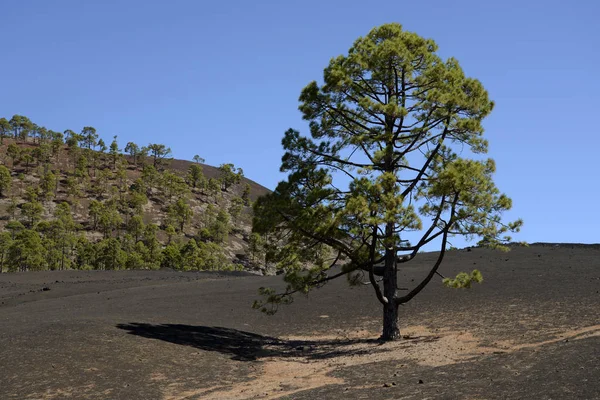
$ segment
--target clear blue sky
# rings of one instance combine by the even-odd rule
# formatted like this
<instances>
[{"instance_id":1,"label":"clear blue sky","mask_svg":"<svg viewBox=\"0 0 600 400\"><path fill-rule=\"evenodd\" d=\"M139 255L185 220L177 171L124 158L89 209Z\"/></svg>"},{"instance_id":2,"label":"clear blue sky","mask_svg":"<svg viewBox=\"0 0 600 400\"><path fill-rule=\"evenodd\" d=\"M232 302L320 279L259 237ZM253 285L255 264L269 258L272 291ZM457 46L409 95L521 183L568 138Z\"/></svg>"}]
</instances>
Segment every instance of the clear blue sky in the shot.
<instances>
[{"instance_id":1,"label":"clear blue sky","mask_svg":"<svg viewBox=\"0 0 600 400\"><path fill-rule=\"evenodd\" d=\"M490 156L497 160L496 184L514 199L514 207L507 218L524 217L525 227L514 239L532 241L599 242L600 213L596 210L599 194L599 126L593 117L598 111L600 48L600 3L593 1L425 1L246 1L161 1L1 0L0 45L2 49L0 101L0 116L24 115L52 130L79 129L91 124L106 139L118 134L120 144L157 142L169 145L177 158L189 159L197 153L213 166L230 161L243 168L247 176L272 189L283 176L278 172L282 150L280 143L284 131L291 127L307 132L297 107L300 90L312 80L319 80L330 58L346 52L356 38L382 23L400 22L406 29L437 41L442 57L456 56L467 74L481 80L498 106L484 125L490 142Z\"/></svg>"}]
</instances>

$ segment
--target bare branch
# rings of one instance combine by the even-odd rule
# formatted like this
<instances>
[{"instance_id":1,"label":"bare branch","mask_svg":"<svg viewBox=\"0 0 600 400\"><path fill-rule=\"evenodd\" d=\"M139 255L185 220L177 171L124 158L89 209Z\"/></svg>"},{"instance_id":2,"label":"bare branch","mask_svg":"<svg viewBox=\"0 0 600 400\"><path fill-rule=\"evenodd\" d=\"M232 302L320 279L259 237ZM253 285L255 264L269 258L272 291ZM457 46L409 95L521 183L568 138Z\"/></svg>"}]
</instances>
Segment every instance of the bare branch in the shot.
<instances>
[{"instance_id":1,"label":"bare branch","mask_svg":"<svg viewBox=\"0 0 600 400\"><path fill-rule=\"evenodd\" d=\"M409 301L421 291L430 281L436 273L445 255L448 235L448 232L452 226L454 213L455 213L456 202L458 201L458 193L453 202L452 206L451 217L449 222L443 230L443 234L441 246L440 253L436 262L431 270L425 279L418 285L407 294L401 297L395 299L396 304L401 304L405 303Z\"/></svg>"}]
</instances>

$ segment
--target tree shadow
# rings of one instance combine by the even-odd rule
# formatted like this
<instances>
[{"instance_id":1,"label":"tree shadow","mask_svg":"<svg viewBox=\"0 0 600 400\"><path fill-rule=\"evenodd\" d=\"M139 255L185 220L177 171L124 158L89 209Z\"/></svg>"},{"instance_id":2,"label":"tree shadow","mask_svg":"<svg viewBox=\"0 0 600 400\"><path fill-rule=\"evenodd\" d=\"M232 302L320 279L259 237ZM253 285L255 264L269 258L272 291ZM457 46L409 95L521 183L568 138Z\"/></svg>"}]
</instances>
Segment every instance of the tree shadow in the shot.
<instances>
[{"instance_id":1,"label":"tree shadow","mask_svg":"<svg viewBox=\"0 0 600 400\"><path fill-rule=\"evenodd\" d=\"M195 326L178 324L164 324L130 323L128 324L118 324L117 328L127 331L129 334L152 339L156 339L180 345L190 346L201 350L218 352L226 355L230 355L232 360L249 361L254 361L264 358L278 357L277 358L300 357L310 360L326 359L352 355L371 354L387 350L379 346L383 343L376 339L361 338L357 339L326 339L304 340L287 340L224 327ZM399 342L399 346L406 346L417 341L429 340L433 339L416 337Z\"/></svg>"}]
</instances>

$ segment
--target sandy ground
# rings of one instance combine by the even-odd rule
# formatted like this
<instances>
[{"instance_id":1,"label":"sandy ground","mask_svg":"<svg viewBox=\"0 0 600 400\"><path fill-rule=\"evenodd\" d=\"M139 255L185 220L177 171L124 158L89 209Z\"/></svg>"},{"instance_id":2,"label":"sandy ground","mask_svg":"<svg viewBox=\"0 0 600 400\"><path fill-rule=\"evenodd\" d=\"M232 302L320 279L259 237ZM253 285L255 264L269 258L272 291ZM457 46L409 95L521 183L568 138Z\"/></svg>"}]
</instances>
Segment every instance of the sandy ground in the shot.
<instances>
[{"instance_id":1,"label":"sandy ground","mask_svg":"<svg viewBox=\"0 0 600 400\"><path fill-rule=\"evenodd\" d=\"M381 310L369 286L349 288L343 279L301 298L271 317L250 309L259 286L281 284L281 278L234 274L127 271L51 272L0 275L0 399L421 399L600 399L600 246L537 246L502 253L479 249L449 252L442 273L449 275L479 267L486 281L468 291L443 288L439 281L432 282L416 299L401 308L403 341L378 343ZM402 271L402 287L415 284L436 255L422 254Z\"/></svg>"}]
</instances>

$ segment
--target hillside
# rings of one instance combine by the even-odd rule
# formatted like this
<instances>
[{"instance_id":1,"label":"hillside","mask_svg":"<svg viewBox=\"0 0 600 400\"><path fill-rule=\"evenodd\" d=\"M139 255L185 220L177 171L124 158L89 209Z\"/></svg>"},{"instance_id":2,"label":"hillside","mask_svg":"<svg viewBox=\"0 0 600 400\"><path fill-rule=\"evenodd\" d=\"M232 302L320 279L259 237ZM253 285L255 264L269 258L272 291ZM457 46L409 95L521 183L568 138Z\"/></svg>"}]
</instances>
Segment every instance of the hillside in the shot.
<instances>
[{"instance_id":1,"label":"hillside","mask_svg":"<svg viewBox=\"0 0 600 400\"><path fill-rule=\"evenodd\" d=\"M243 176L243 171L232 164L209 166L197 155L194 162L174 159L167 145L153 143L143 146L130 142L122 145L115 136L108 147L92 127L85 127L79 134L70 130L60 133L38 126L25 117L14 116L9 120L0 118L0 272L9 271L72 269L149 269L168 268L182 270L245 269L263 273L263 266L258 263L260 250L256 245L251 256L248 251L251 229L252 202L269 190Z\"/></svg>"}]
</instances>

